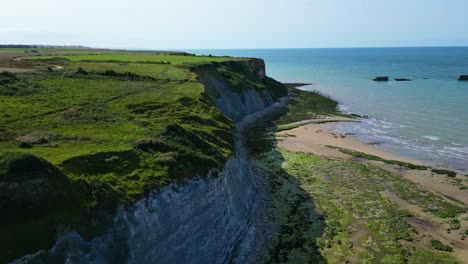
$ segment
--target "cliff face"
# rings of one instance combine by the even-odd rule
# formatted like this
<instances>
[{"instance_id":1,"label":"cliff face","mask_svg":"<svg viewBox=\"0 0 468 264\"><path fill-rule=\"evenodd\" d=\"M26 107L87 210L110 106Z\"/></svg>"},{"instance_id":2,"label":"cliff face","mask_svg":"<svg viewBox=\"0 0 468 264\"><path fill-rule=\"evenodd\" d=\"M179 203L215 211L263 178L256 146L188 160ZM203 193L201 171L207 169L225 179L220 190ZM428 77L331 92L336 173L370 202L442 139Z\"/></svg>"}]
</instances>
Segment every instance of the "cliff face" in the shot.
<instances>
[{"instance_id":1,"label":"cliff face","mask_svg":"<svg viewBox=\"0 0 468 264\"><path fill-rule=\"evenodd\" d=\"M199 81L205 85L206 90L220 111L236 122L240 120L247 115L265 108L281 97L287 94L285 87L281 84L266 76L265 65L264 61L260 59L252 59L245 61L230 61L203 68L196 71L199 77Z\"/></svg>"},{"instance_id":2,"label":"cliff face","mask_svg":"<svg viewBox=\"0 0 468 264\"><path fill-rule=\"evenodd\" d=\"M253 218L254 212L259 199L256 184L255 175L252 171L243 146L241 131L247 123L255 119L255 113L272 105L281 96L286 95L284 86L265 76L265 66L262 59L216 64L193 70L199 75L199 81L205 85L206 91L216 106L228 117L236 122L235 155L229 158L221 170L212 170L209 174L189 180L181 184L173 183L167 186L150 192L146 197L128 208L121 207L105 234L86 242L77 232L71 232L61 237L53 248L19 259L15 263L142 263L225 263L229 262L248 263L251 248L250 244L254 238L256 229Z\"/></svg>"},{"instance_id":3,"label":"cliff face","mask_svg":"<svg viewBox=\"0 0 468 264\"><path fill-rule=\"evenodd\" d=\"M62 237L51 250L37 253L36 256L24 258L15 263L28 263L32 260L42 259L46 263L65 263L69 261L75 263L227 263L239 254L236 249L242 248L242 243L249 240L249 236L254 228L251 224L251 219L256 202L256 191L251 170L238 139L236 156L229 159L221 172L212 172L208 177L199 178L182 185L172 184L161 189L150 193L148 197L138 202L128 209L121 208L114 219L113 224L105 235L86 241L75 232L69 233Z\"/></svg>"}]
</instances>

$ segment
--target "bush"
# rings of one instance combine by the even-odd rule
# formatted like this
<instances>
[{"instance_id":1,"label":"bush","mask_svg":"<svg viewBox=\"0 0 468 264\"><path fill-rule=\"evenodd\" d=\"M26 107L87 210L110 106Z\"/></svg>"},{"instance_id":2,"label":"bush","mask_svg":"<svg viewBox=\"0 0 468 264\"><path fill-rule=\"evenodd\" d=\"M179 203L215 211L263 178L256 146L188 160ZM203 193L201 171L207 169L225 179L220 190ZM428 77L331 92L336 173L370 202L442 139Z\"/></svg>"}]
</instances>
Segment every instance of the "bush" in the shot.
<instances>
[{"instance_id":1,"label":"bush","mask_svg":"<svg viewBox=\"0 0 468 264\"><path fill-rule=\"evenodd\" d=\"M456 177L457 173L453 171L442 169L432 169L433 174L434 173L441 174L445 174L449 177Z\"/></svg>"},{"instance_id":2,"label":"bush","mask_svg":"<svg viewBox=\"0 0 468 264\"><path fill-rule=\"evenodd\" d=\"M81 74L86 75L89 73L83 69L84 68L79 67L76 72L77 74Z\"/></svg>"},{"instance_id":3,"label":"bush","mask_svg":"<svg viewBox=\"0 0 468 264\"><path fill-rule=\"evenodd\" d=\"M453 248L450 246L444 244L438 240L433 239L432 241L431 239L431 244L433 247L434 248L438 250L451 252L452 250L453 252Z\"/></svg>"},{"instance_id":4,"label":"bush","mask_svg":"<svg viewBox=\"0 0 468 264\"><path fill-rule=\"evenodd\" d=\"M15 74L9 72L3 71L4 72L0 72L0 85L2 85L11 84L16 82L19 81Z\"/></svg>"},{"instance_id":5,"label":"bush","mask_svg":"<svg viewBox=\"0 0 468 264\"><path fill-rule=\"evenodd\" d=\"M142 139L138 140L135 142L136 148L137 148L144 151L155 151L164 152L169 151L172 149L169 145L169 144L164 141L160 139L159 139L145 138L147 139Z\"/></svg>"},{"instance_id":6,"label":"bush","mask_svg":"<svg viewBox=\"0 0 468 264\"><path fill-rule=\"evenodd\" d=\"M47 144L54 140L56 140L60 138L60 136L54 133L51 133L39 131L34 131L34 132L20 136L16 138L17 141L24 146L31 145L36 145Z\"/></svg>"},{"instance_id":7,"label":"bush","mask_svg":"<svg viewBox=\"0 0 468 264\"><path fill-rule=\"evenodd\" d=\"M162 164L166 166L173 166L177 164L177 153L173 152L169 152L165 153L161 153L157 158L157 162Z\"/></svg>"},{"instance_id":8,"label":"bush","mask_svg":"<svg viewBox=\"0 0 468 264\"><path fill-rule=\"evenodd\" d=\"M459 220L457 218L453 218L448 221L449 225L449 227L447 231L456 230L460 229L461 228L461 224Z\"/></svg>"},{"instance_id":9,"label":"bush","mask_svg":"<svg viewBox=\"0 0 468 264\"><path fill-rule=\"evenodd\" d=\"M116 76L118 75L116 71L112 70L105 70L103 74L101 75L110 76Z\"/></svg>"},{"instance_id":10,"label":"bush","mask_svg":"<svg viewBox=\"0 0 468 264\"><path fill-rule=\"evenodd\" d=\"M32 148L33 146L32 144L25 142L20 142L18 146L20 148Z\"/></svg>"},{"instance_id":11,"label":"bush","mask_svg":"<svg viewBox=\"0 0 468 264\"><path fill-rule=\"evenodd\" d=\"M110 113L108 113L106 106L103 104L97 104L84 107L72 107L62 112L59 116L55 118L55 121L62 124L95 124L99 123L100 124L108 122L112 122L115 120Z\"/></svg>"}]
</instances>

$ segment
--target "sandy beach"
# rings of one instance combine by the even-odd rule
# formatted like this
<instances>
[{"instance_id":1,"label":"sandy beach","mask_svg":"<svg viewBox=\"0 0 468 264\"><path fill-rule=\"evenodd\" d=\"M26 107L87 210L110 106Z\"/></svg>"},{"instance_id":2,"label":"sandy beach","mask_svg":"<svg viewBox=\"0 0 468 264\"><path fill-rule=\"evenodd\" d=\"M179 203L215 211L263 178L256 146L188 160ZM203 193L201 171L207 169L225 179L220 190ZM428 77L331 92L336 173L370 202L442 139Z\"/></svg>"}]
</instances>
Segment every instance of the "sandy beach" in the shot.
<instances>
[{"instance_id":1,"label":"sandy beach","mask_svg":"<svg viewBox=\"0 0 468 264\"><path fill-rule=\"evenodd\" d=\"M395 160L420 165L432 166L419 161L415 160L381 149L376 146L359 141L353 138L349 135L340 134L335 132L334 128L338 122L349 122L353 120L339 117L332 117L327 119L330 123L320 120L319 123L311 121L307 122L303 125L287 130L277 132L278 147L289 151L310 153L327 158L352 160L364 163L370 163L413 182L431 192L439 194L449 201L455 199L467 206L468 204L468 191L463 186L467 185L466 176L459 174L453 178L448 177L445 175L435 174L429 170L414 170L406 169L379 161L373 161L355 157L341 152L327 146L333 146L361 152L373 155L389 160ZM416 217L411 217L405 220L419 231L419 239L422 240L427 237L433 237L452 245L455 249L455 253L459 259L468 259L468 241L460 239L460 232L447 232L448 227L447 223L422 210L418 206L414 205L390 192L382 192L381 195L397 204L402 208L412 212ZM461 231L468 229L467 215L463 215L459 217L461 224Z\"/></svg>"},{"instance_id":2,"label":"sandy beach","mask_svg":"<svg viewBox=\"0 0 468 264\"><path fill-rule=\"evenodd\" d=\"M351 136L333 132L337 121L345 122L354 120L348 118L334 117L320 120L320 122L326 121L331 123L309 123L290 130L282 131L277 134L280 139L277 146L292 151L302 151L312 153L316 155L341 158L345 158L350 156L325 146L329 145L340 147L354 150L381 157L385 159L400 161L423 165L421 161L414 160L376 147L362 142L352 138Z\"/></svg>"}]
</instances>

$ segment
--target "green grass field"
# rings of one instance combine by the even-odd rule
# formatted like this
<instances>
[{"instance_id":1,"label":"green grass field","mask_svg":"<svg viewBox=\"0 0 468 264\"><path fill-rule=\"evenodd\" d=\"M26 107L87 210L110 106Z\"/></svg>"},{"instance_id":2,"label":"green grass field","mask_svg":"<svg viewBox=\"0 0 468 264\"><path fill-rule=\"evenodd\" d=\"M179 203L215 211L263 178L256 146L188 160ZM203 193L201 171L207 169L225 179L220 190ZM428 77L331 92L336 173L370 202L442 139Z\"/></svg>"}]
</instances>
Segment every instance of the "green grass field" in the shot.
<instances>
[{"instance_id":1,"label":"green grass field","mask_svg":"<svg viewBox=\"0 0 468 264\"><path fill-rule=\"evenodd\" d=\"M161 138L168 128L177 128L174 133L181 133L185 130L192 135L199 146L189 149L175 143L171 151L182 160L184 155L194 155L206 160L205 170L220 163L232 153L231 123L213 106L205 93L203 85L197 82L195 74L184 68L180 68L175 65L187 62L208 63L212 61L222 61L228 58L143 54L105 54L107 55L67 56L67 60L48 59L48 57L33 57L40 60L35 66L41 71L28 74L17 75L10 80L6 77L0 93L0 122L2 126L0 146L0 152L24 152L31 153L59 165L68 159L105 152L127 151L134 149L138 140ZM139 190L130 190L122 184L112 180L113 186L137 194L142 192L146 184L165 184L169 180L166 175L159 179L144 180L133 176L139 183ZM163 164L150 164L151 170L157 167L168 174L167 166ZM64 69L57 71L45 70L52 65L60 65ZM172 64L158 64L136 63L140 61L158 62L162 60ZM111 172L101 172L109 178L119 178ZM76 175L73 177L89 179L90 175ZM93 57L94 62L80 62ZM161 155L156 149L152 155ZM174 178L179 176L174 172ZM173 135L182 137L186 135Z\"/></svg>"},{"instance_id":2,"label":"green grass field","mask_svg":"<svg viewBox=\"0 0 468 264\"><path fill-rule=\"evenodd\" d=\"M103 54L89 55L67 56L37 56L26 58L29 60L45 60L57 58L61 58L66 59L72 61L95 61L99 62L112 61L124 62L157 63L184 64L195 63L218 62L237 60L236 58L226 57L191 56L176 55L156 54L137 54Z\"/></svg>"}]
</instances>

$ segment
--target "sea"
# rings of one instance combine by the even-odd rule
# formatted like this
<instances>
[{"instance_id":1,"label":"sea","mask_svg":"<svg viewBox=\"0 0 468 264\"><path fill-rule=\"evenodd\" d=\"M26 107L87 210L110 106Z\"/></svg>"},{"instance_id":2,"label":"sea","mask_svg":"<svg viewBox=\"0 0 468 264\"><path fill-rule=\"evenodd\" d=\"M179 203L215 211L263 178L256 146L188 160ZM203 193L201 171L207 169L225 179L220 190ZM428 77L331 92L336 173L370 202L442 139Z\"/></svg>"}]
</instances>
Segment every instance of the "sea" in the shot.
<instances>
[{"instance_id":1,"label":"sea","mask_svg":"<svg viewBox=\"0 0 468 264\"><path fill-rule=\"evenodd\" d=\"M468 74L468 47L413 47L409 48L328 48L306 49L253 49L231 50L185 50L200 55L221 55L264 58L268 75L282 82L296 82L313 83L300 89L318 91L333 98L339 102L341 111L367 116L356 123L341 123L336 128L337 132L351 134L357 139L395 153L436 165L444 166L468 172L468 81L457 81L458 74ZM376 82L371 79L377 76L390 76L390 82ZM395 81L394 78L406 78L412 81Z\"/></svg>"}]
</instances>

